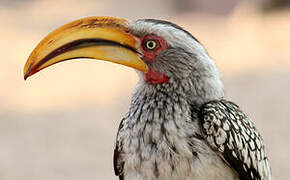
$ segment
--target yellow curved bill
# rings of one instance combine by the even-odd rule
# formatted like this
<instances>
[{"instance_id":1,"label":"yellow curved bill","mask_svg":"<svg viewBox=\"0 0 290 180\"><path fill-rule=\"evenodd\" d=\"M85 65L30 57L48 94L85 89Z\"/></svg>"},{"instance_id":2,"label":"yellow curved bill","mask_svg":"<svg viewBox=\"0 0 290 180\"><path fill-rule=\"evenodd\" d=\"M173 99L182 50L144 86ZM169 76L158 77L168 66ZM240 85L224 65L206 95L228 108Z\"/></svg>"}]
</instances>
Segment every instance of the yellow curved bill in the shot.
<instances>
[{"instance_id":1,"label":"yellow curved bill","mask_svg":"<svg viewBox=\"0 0 290 180\"><path fill-rule=\"evenodd\" d=\"M74 21L59 28L52 32L40 42L30 55L24 67L24 79L47 67L62 61L80 58L89 58L107 61L124 65L138 70L144 72L148 70L147 65L140 59L140 55L137 50L138 48L138 44L134 36L130 34L127 26L128 22L126 20L112 17L90 17Z\"/></svg>"}]
</instances>

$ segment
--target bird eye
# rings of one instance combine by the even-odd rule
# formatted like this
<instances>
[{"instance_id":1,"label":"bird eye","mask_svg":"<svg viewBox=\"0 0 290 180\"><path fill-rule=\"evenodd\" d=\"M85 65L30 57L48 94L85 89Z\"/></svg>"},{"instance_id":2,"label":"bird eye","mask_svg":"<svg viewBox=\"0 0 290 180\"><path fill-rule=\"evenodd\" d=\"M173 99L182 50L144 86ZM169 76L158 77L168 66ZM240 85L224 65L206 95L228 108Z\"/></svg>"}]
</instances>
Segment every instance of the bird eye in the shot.
<instances>
[{"instance_id":1,"label":"bird eye","mask_svg":"<svg viewBox=\"0 0 290 180\"><path fill-rule=\"evenodd\" d=\"M145 42L145 48L149 50L154 50L157 46L158 45L156 41L154 40L149 40Z\"/></svg>"}]
</instances>

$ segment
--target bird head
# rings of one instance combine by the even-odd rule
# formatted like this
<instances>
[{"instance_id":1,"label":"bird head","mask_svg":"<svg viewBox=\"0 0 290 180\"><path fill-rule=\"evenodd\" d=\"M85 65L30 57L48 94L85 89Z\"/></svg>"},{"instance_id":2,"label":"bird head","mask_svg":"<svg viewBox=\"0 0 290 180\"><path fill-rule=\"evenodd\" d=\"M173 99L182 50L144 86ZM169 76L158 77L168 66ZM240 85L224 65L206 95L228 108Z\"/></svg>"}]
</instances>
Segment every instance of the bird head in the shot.
<instances>
[{"instance_id":1,"label":"bird head","mask_svg":"<svg viewBox=\"0 0 290 180\"><path fill-rule=\"evenodd\" d=\"M191 92L194 91L196 96L207 96L222 97L222 86L217 68L200 42L188 32L177 25L166 21L150 19L144 19L133 21L112 17L90 17L77 20L60 27L45 37L36 47L30 55L24 67L24 77L25 79L43 69L59 62L80 58L89 58L107 61L124 65L136 69L141 78L141 82L149 86L167 87L173 83L178 84L183 84L184 88Z\"/></svg>"}]
</instances>

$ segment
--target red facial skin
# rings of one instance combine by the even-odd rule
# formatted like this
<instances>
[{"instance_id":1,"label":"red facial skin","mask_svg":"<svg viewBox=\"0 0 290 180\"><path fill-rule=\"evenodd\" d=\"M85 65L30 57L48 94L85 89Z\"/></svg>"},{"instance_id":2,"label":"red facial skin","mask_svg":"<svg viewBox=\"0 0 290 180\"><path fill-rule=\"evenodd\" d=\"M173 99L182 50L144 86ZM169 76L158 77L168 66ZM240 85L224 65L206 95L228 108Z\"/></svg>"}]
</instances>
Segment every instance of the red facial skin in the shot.
<instances>
[{"instance_id":1,"label":"red facial skin","mask_svg":"<svg viewBox=\"0 0 290 180\"><path fill-rule=\"evenodd\" d=\"M143 60L150 63L156 61L156 56L160 53L168 48L168 46L165 40L162 38L158 36L151 34L147 35L146 35L141 38L141 48L143 56ZM169 77L162 73L158 72L155 71L150 68L149 68L148 72L145 73L145 77L147 82L156 85L154 84L159 84L168 82L169 78ZM157 45L153 50L146 48L146 43L148 40L152 40L156 42Z\"/></svg>"},{"instance_id":2,"label":"red facial skin","mask_svg":"<svg viewBox=\"0 0 290 180\"><path fill-rule=\"evenodd\" d=\"M154 71L150 68L145 74L146 81L150 83L156 85L154 84L159 84L168 82L169 78L165 74L158 72Z\"/></svg>"}]
</instances>

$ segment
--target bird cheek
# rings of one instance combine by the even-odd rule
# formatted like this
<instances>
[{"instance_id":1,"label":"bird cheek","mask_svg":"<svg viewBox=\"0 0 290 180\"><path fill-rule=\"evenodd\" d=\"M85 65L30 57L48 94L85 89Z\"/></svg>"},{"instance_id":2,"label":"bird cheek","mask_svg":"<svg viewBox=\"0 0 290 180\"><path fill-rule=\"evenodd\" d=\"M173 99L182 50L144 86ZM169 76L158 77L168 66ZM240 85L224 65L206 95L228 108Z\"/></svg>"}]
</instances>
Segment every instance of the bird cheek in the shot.
<instances>
[{"instance_id":1,"label":"bird cheek","mask_svg":"<svg viewBox=\"0 0 290 180\"><path fill-rule=\"evenodd\" d=\"M148 62L152 62L156 61L156 54L152 52L150 53L149 53L145 51L143 51L143 59Z\"/></svg>"}]
</instances>

